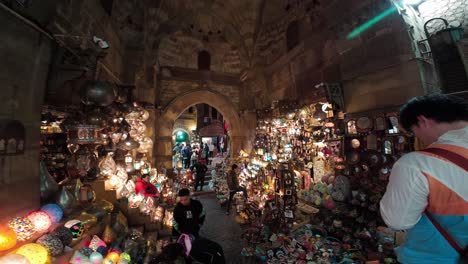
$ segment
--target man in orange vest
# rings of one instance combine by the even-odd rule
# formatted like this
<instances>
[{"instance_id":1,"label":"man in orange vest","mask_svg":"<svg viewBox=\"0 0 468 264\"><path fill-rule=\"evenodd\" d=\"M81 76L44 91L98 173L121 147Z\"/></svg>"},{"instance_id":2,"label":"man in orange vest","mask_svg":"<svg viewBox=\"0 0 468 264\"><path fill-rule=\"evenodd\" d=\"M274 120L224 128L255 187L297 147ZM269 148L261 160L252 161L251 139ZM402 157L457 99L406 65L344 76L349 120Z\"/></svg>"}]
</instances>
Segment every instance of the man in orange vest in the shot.
<instances>
[{"instance_id":1,"label":"man in orange vest","mask_svg":"<svg viewBox=\"0 0 468 264\"><path fill-rule=\"evenodd\" d=\"M428 147L420 151L413 152L405 155L396 162L392 170L386 192L380 203L380 209L382 217L389 227L400 230L407 230L406 241L399 247L395 249L400 263L468 263L468 130L468 102L458 97L438 94L416 97L401 108L400 121L405 130L412 133Z\"/></svg>"}]
</instances>

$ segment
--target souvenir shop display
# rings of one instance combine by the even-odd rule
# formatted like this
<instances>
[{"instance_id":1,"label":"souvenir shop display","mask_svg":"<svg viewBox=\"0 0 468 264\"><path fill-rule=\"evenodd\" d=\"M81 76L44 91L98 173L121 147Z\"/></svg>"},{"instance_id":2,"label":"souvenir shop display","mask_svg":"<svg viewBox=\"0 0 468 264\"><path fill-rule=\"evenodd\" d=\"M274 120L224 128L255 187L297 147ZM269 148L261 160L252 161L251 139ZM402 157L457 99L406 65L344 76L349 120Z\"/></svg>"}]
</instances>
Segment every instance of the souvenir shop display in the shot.
<instances>
[{"instance_id":1,"label":"souvenir shop display","mask_svg":"<svg viewBox=\"0 0 468 264\"><path fill-rule=\"evenodd\" d=\"M114 96L120 93L121 88L108 83L89 81L82 90L82 104L60 109L50 105L44 106L42 115L41 138L40 189L42 207L22 217L16 217L0 228L2 258L21 263L23 258L32 263L49 263L57 260L61 263L130 263L131 260L140 261L147 255L147 240L130 237L128 220L120 210L124 210L130 217L134 216L133 207L137 210L138 216L144 218L143 224L158 223L157 229L170 228L172 224L172 212L178 187L174 183L174 179L167 175L164 168L156 169L151 162L153 142L147 135L148 110L144 106L132 101L130 93L126 96ZM154 184L158 191L152 198L135 193L135 181L143 174L150 174L150 184ZM118 207L102 199L103 191L94 190L95 186L99 186L102 181L105 191L115 191ZM80 241L88 237L93 238L92 248L85 243L86 247L78 248Z\"/></svg>"},{"instance_id":2,"label":"souvenir shop display","mask_svg":"<svg viewBox=\"0 0 468 264\"><path fill-rule=\"evenodd\" d=\"M403 134L398 127L397 113L381 113L376 116L356 116L346 117L330 104L325 102L294 109L294 104L279 104L278 109L259 112L254 150L249 154L241 150L237 163L243 164L240 179L247 188L250 200L245 206L259 204L260 215L242 223L250 223L243 236L245 245L242 254L246 256L256 256L270 264L288 260L303 264L309 261L321 261L321 263L362 263L373 260L388 263L396 263L393 251L395 244L395 233L386 228L379 214L379 202L385 191L392 165L402 154L411 150L411 138ZM248 218L242 210L239 215L244 218Z\"/></svg>"}]
</instances>

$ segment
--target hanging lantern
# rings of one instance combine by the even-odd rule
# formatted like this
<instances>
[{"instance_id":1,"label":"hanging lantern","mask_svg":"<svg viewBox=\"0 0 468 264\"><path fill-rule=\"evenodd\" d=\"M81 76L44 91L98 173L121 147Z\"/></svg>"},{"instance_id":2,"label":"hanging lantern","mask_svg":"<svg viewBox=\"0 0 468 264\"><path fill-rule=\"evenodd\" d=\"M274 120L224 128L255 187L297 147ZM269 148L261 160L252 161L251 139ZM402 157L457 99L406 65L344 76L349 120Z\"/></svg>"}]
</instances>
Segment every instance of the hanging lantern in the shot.
<instances>
[{"instance_id":1,"label":"hanging lantern","mask_svg":"<svg viewBox=\"0 0 468 264\"><path fill-rule=\"evenodd\" d=\"M61 240L57 237L47 234L46 234L42 236L35 242L47 248L51 254L52 256L56 256L61 255L64 249L64 246Z\"/></svg>"},{"instance_id":2,"label":"hanging lantern","mask_svg":"<svg viewBox=\"0 0 468 264\"><path fill-rule=\"evenodd\" d=\"M31 244L26 244L22 246L16 250L16 254L22 255L28 259L30 263L31 264L50 264L51 262L51 258L48 249L43 246L36 243L29 243Z\"/></svg>"},{"instance_id":3,"label":"hanging lantern","mask_svg":"<svg viewBox=\"0 0 468 264\"><path fill-rule=\"evenodd\" d=\"M128 154L125 156L125 163L132 163L133 159L132 155Z\"/></svg>"},{"instance_id":4,"label":"hanging lantern","mask_svg":"<svg viewBox=\"0 0 468 264\"><path fill-rule=\"evenodd\" d=\"M134 140L134 139L130 137L120 142L118 145L119 148L126 150L130 150L137 149L139 147L139 143Z\"/></svg>"},{"instance_id":5,"label":"hanging lantern","mask_svg":"<svg viewBox=\"0 0 468 264\"><path fill-rule=\"evenodd\" d=\"M75 219L67 222L66 222L64 226L69 229L72 233L74 239L76 239L80 237L83 234L84 230L84 224L80 221L76 219Z\"/></svg>"},{"instance_id":6,"label":"hanging lantern","mask_svg":"<svg viewBox=\"0 0 468 264\"><path fill-rule=\"evenodd\" d=\"M120 139L121 139L123 134L119 132L113 132L115 133L111 133L110 136L111 139L114 144L115 144L119 143Z\"/></svg>"},{"instance_id":7,"label":"hanging lantern","mask_svg":"<svg viewBox=\"0 0 468 264\"><path fill-rule=\"evenodd\" d=\"M108 82L98 81L87 81L81 89L82 93L82 98L81 99L84 104L89 105L107 106L111 104L115 100L116 96L115 87L112 83Z\"/></svg>"},{"instance_id":8,"label":"hanging lantern","mask_svg":"<svg viewBox=\"0 0 468 264\"><path fill-rule=\"evenodd\" d=\"M137 151L141 153L147 153L152 149L153 145L153 141L148 137L144 137L139 143L140 143L140 146Z\"/></svg>"},{"instance_id":9,"label":"hanging lantern","mask_svg":"<svg viewBox=\"0 0 468 264\"><path fill-rule=\"evenodd\" d=\"M17 240L17 236L14 230L6 226L1 226L0 229L0 251L3 251L8 250L12 248L16 245Z\"/></svg>"},{"instance_id":10,"label":"hanging lantern","mask_svg":"<svg viewBox=\"0 0 468 264\"><path fill-rule=\"evenodd\" d=\"M149 163L145 163L142 167L141 169L141 173L144 174L149 174L150 172L151 167L150 167Z\"/></svg>"},{"instance_id":11,"label":"hanging lantern","mask_svg":"<svg viewBox=\"0 0 468 264\"><path fill-rule=\"evenodd\" d=\"M140 111L140 121L146 121L149 117L150 114L149 113L147 110L144 110Z\"/></svg>"},{"instance_id":12,"label":"hanging lantern","mask_svg":"<svg viewBox=\"0 0 468 264\"><path fill-rule=\"evenodd\" d=\"M57 223L62 219L63 215L63 211L61 207L56 204L47 204L42 207L41 206L41 210L47 213L50 217L52 221L52 223Z\"/></svg>"},{"instance_id":13,"label":"hanging lantern","mask_svg":"<svg viewBox=\"0 0 468 264\"><path fill-rule=\"evenodd\" d=\"M113 158L111 153L108 153L106 157L99 162L99 166L101 173L101 175L108 177L116 172L116 164Z\"/></svg>"},{"instance_id":14,"label":"hanging lantern","mask_svg":"<svg viewBox=\"0 0 468 264\"><path fill-rule=\"evenodd\" d=\"M46 212L39 210L29 213L27 217L32 223L36 232L44 232L48 230L52 224L52 221L50 217Z\"/></svg>"},{"instance_id":15,"label":"hanging lantern","mask_svg":"<svg viewBox=\"0 0 468 264\"><path fill-rule=\"evenodd\" d=\"M30 264L29 260L24 256L23 255L15 254L11 254L7 255L0 257L0 263L5 264Z\"/></svg>"},{"instance_id":16,"label":"hanging lantern","mask_svg":"<svg viewBox=\"0 0 468 264\"><path fill-rule=\"evenodd\" d=\"M139 160L135 160L133 164L134 169L138 171L139 170L141 169L141 162Z\"/></svg>"},{"instance_id":17,"label":"hanging lantern","mask_svg":"<svg viewBox=\"0 0 468 264\"><path fill-rule=\"evenodd\" d=\"M126 185L122 185L117 191L116 195L117 197L118 198L116 199L127 198L130 194L129 190L128 190Z\"/></svg>"}]
</instances>

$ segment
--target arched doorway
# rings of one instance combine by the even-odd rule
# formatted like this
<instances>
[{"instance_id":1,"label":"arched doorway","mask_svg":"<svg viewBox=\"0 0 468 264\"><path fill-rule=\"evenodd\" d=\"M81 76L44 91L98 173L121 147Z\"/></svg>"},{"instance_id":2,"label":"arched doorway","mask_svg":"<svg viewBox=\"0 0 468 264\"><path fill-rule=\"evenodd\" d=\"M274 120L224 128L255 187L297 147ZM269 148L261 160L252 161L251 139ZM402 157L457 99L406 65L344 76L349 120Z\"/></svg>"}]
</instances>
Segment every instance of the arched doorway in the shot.
<instances>
[{"instance_id":1,"label":"arched doorway","mask_svg":"<svg viewBox=\"0 0 468 264\"><path fill-rule=\"evenodd\" d=\"M230 129L229 133L229 148L230 154L238 152L242 147L243 137L241 133L242 129L239 115L235 107L230 100L221 94L207 89L187 92L177 97L173 100L162 110L158 125L156 125L158 133L154 150L155 151L154 156L158 164L162 164L166 168L172 168L172 142L173 128L175 120L186 110L190 107L197 104L204 103L208 104L217 109L224 117L228 121Z\"/></svg>"}]
</instances>

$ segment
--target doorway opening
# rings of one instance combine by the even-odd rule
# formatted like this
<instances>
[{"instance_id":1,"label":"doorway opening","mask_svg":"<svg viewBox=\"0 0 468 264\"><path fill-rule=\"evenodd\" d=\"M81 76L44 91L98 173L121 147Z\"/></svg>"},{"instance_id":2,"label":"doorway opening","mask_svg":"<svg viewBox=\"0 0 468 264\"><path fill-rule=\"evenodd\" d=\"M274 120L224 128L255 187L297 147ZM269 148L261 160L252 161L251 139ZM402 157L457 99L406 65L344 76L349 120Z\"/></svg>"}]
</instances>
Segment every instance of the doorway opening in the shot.
<instances>
[{"instance_id":1,"label":"doorway opening","mask_svg":"<svg viewBox=\"0 0 468 264\"><path fill-rule=\"evenodd\" d=\"M189 107L175 120L173 128L172 139L173 150L172 153L172 163L174 168L183 169L189 169L198 162L208 166L215 166L222 163L228 152L227 149L229 136L229 126L223 115L214 107L208 104L200 103Z\"/></svg>"}]
</instances>

